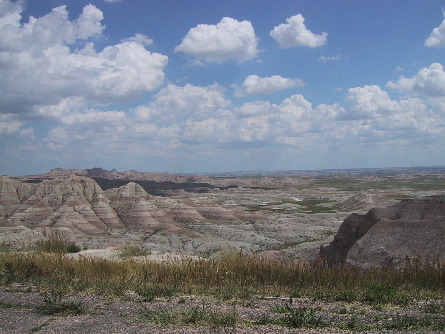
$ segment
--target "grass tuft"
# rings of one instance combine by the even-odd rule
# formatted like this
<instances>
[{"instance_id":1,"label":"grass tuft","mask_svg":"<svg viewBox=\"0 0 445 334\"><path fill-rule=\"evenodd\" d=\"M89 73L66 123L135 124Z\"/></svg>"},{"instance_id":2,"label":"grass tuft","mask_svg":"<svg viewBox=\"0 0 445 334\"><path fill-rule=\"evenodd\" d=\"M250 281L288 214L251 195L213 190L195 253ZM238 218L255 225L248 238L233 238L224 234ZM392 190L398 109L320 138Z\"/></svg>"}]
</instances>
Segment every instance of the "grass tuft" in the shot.
<instances>
[{"instance_id":1,"label":"grass tuft","mask_svg":"<svg viewBox=\"0 0 445 334\"><path fill-rule=\"evenodd\" d=\"M85 309L81 302L66 301L62 300L62 294L55 292L51 292L49 293L44 293L43 296L44 300L43 300L42 304L37 307L37 311L42 314L47 315L74 316L84 314Z\"/></svg>"}]
</instances>

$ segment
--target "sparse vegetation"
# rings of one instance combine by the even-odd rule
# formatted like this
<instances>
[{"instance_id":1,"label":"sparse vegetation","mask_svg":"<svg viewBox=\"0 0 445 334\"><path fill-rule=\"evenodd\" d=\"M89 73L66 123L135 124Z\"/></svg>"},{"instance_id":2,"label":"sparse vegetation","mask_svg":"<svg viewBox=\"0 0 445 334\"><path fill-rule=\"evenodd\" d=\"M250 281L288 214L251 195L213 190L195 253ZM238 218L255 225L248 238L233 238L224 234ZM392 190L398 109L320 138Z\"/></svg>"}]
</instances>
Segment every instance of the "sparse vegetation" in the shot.
<instances>
[{"instance_id":1,"label":"sparse vegetation","mask_svg":"<svg viewBox=\"0 0 445 334\"><path fill-rule=\"evenodd\" d=\"M234 327L239 321L239 316L234 307L229 311L214 309L204 303L192 307L172 308L174 307L151 309L147 308L142 311L140 315L141 320L157 324L172 324L188 326L198 326L196 325L215 327L215 328L224 327Z\"/></svg>"},{"instance_id":2,"label":"sparse vegetation","mask_svg":"<svg viewBox=\"0 0 445 334\"><path fill-rule=\"evenodd\" d=\"M314 308L308 307L298 307L294 306L292 298L290 298L290 301L286 303L285 308L286 312L284 318L279 320L289 327L294 327L299 328L303 327L310 328L317 328L324 327L325 323L321 320L321 316L317 315Z\"/></svg>"},{"instance_id":3,"label":"sparse vegetation","mask_svg":"<svg viewBox=\"0 0 445 334\"><path fill-rule=\"evenodd\" d=\"M63 280L67 286L77 290L101 289L103 293L125 290L136 291L142 295L171 296L177 293L192 293L218 296L223 300L236 299L241 300L264 295L288 295L290 292L296 296L335 301L405 304L422 296L434 295L439 297L444 294L445 282L445 265L440 263L414 262L403 271L369 269L361 270L339 265L329 267L322 264L316 267L303 263L292 264L275 262L238 253L228 253L212 259L192 259L185 257L181 260L161 262L147 261L136 261L130 258L119 261L91 258L70 259L59 253L50 254L34 253L5 253L0 255L0 279L6 284L14 282L52 285L51 282Z\"/></svg>"},{"instance_id":4,"label":"sparse vegetation","mask_svg":"<svg viewBox=\"0 0 445 334\"><path fill-rule=\"evenodd\" d=\"M147 251L142 247L136 244L132 243L126 243L120 247L120 256L123 257L142 256L143 256L147 255Z\"/></svg>"},{"instance_id":5,"label":"sparse vegetation","mask_svg":"<svg viewBox=\"0 0 445 334\"><path fill-rule=\"evenodd\" d=\"M39 241L36 243L35 248L37 252L50 253L67 253L67 249L68 245L66 241L62 238L50 236L48 239Z\"/></svg>"},{"instance_id":6,"label":"sparse vegetation","mask_svg":"<svg viewBox=\"0 0 445 334\"><path fill-rule=\"evenodd\" d=\"M192 259L185 257L181 260L164 262L138 261L129 257L116 260L89 258L71 259L60 253L10 253L0 254L0 278L4 286L10 284L35 285L42 293L43 301L36 309L43 315L78 315L86 311L84 305L67 297L82 292L95 293L109 297L128 300L129 293L136 294L135 298L142 306L139 316L141 320L151 323L185 326L232 327L242 324L249 326L268 325L311 328L335 327L348 330L418 330L429 329L441 331L445 329L444 305L445 293L445 264L414 261L403 271L368 269L359 270L344 266L313 266L303 263L280 263L236 253L226 253L219 257L208 259ZM250 322L241 317L237 308L252 307L264 296L292 296ZM419 314L415 315L403 313L404 308L420 303ZM320 303L335 305L327 319L325 311L319 307ZM372 311L374 321L362 315ZM14 307L15 304L2 303L1 308ZM331 324L330 319L336 315L338 319ZM151 306L155 301L165 306ZM194 302L190 301L189 295L196 296Z\"/></svg>"},{"instance_id":7,"label":"sparse vegetation","mask_svg":"<svg viewBox=\"0 0 445 334\"><path fill-rule=\"evenodd\" d=\"M60 237L54 236L50 236L48 239L39 241L36 243L34 248L37 252L50 253L58 253L62 254L67 253L76 253L81 251L81 247L73 243L69 243L66 239Z\"/></svg>"},{"instance_id":8,"label":"sparse vegetation","mask_svg":"<svg viewBox=\"0 0 445 334\"><path fill-rule=\"evenodd\" d=\"M59 291L51 291L43 294L43 300L42 304L37 307L37 311L45 315L52 315L73 316L83 314L85 311L85 309L81 302L67 301L63 299L64 295Z\"/></svg>"}]
</instances>

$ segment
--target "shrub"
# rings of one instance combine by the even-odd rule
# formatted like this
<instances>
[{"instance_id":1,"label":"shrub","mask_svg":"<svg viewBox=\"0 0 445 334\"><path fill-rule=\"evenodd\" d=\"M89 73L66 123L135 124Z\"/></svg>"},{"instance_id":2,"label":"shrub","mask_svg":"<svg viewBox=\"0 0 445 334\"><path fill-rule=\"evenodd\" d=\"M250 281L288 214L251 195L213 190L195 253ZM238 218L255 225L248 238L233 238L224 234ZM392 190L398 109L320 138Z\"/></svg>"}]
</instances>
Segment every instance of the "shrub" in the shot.
<instances>
[{"instance_id":1,"label":"shrub","mask_svg":"<svg viewBox=\"0 0 445 334\"><path fill-rule=\"evenodd\" d=\"M66 248L67 253L77 253L81 251L81 249L78 245L74 244L69 244Z\"/></svg>"}]
</instances>

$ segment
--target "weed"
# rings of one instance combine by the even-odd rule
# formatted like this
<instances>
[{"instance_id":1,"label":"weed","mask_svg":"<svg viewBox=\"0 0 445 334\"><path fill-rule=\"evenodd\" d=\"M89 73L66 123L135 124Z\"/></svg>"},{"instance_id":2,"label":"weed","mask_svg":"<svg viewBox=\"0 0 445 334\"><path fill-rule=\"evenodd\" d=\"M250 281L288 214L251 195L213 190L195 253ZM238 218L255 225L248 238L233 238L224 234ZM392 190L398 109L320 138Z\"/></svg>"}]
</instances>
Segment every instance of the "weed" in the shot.
<instances>
[{"instance_id":1,"label":"weed","mask_svg":"<svg viewBox=\"0 0 445 334\"><path fill-rule=\"evenodd\" d=\"M174 324L177 320L177 314L174 313L171 309L159 308L160 309L153 310L145 309L140 315L140 319L151 323L164 325L167 324Z\"/></svg>"},{"instance_id":2,"label":"weed","mask_svg":"<svg viewBox=\"0 0 445 334\"><path fill-rule=\"evenodd\" d=\"M332 300L336 301L353 302L359 300L359 297L355 290L342 290L344 289L337 291L333 291L332 296Z\"/></svg>"},{"instance_id":3,"label":"weed","mask_svg":"<svg viewBox=\"0 0 445 334\"><path fill-rule=\"evenodd\" d=\"M176 285L175 285L150 284L152 285L144 285L140 286L136 289L136 293L140 296L142 297L142 301L146 302L150 302L152 301L157 297L172 297L177 293L178 289Z\"/></svg>"},{"instance_id":4,"label":"weed","mask_svg":"<svg viewBox=\"0 0 445 334\"><path fill-rule=\"evenodd\" d=\"M62 316L80 315L85 312L85 308L81 302L66 301L62 301L63 295L60 291L51 291L43 294L43 303L36 308L41 313L45 315L64 315Z\"/></svg>"},{"instance_id":5,"label":"weed","mask_svg":"<svg viewBox=\"0 0 445 334\"><path fill-rule=\"evenodd\" d=\"M195 325L201 322L205 319L206 319L207 313L206 315L205 303L203 302L202 306L197 306L187 309L183 310L181 316L182 314L182 322L185 324L191 324Z\"/></svg>"},{"instance_id":6,"label":"weed","mask_svg":"<svg viewBox=\"0 0 445 334\"><path fill-rule=\"evenodd\" d=\"M398 313L394 319L388 319L387 323L384 325L385 329L396 330L412 330L429 328L429 329L442 331L445 330L445 321L444 319L428 316L417 317L413 316L403 316Z\"/></svg>"},{"instance_id":7,"label":"weed","mask_svg":"<svg viewBox=\"0 0 445 334\"><path fill-rule=\"evenodd\" d=\"M215 327L234 327L239 320L239 316L234 307L231 311L221 311L209 309L203 301L202 305L189 308L173 309L175 308L164 308L150 309L146 308L141 312L140 317L141 320L157 324L169 324L190 326L201 325Z\"/></svg>"},{"instance_id":8,"label":"weed","mask_svg":"<svg viewBox=\"0 0 445 334\"><path fill-rule=\"evenodd\" d=\"M3 283L6 284L8 284L13 283L16 277L14 269L14 266L12 262L7 262L3 265L3 269L1 275L0 273L0 277Z\"/></svg>"},{"instance_id":9,"label":"weed","mask_svg":"<svg viewBox=\"0 0 445 334\"><path fill-rule=\"evenodd\" d=\"M216 327L235 327L239 320L239 316L235 309L235 307L230 311L222 312L214 312L216 311L211 312L209 322L211 326Z\"/></svg>"},{"instance_id":10,"label":"weed","mask_svg":"<svg viewBox=\"0 0 445 334\"><path fill-rule=\"evenodd\" d=\"M281 306L276 306L271 309L271 312L277 314L284 314L288 312L288 310L287 305L279 305Z\"/></svg>"},{"instance_id":11,"label":"weed","mask_svg":"<svg viewBox=\"0 0 445 334\"><path fill-rule=\"evenodd\" d=\"M11 303L4 302L0 301L0 308L2 309L6 309L18 307L20 306L19 304Z\"/></svg>"},{"instance_id":12,"label":"weed","mask_svg":"<svg viewBox=\"0 0 445 334\"><path fill-rule=\"evenodd\" d=\"M282 320L284 324L290 327L300 328L304 327L309 328L320 328L325 326L325 323L322 321L321 316L317 316L314 309L310 307L294 307L292 298L290 298L289 302L285 303L286 315Z\"/></svg>"}]
</instances>

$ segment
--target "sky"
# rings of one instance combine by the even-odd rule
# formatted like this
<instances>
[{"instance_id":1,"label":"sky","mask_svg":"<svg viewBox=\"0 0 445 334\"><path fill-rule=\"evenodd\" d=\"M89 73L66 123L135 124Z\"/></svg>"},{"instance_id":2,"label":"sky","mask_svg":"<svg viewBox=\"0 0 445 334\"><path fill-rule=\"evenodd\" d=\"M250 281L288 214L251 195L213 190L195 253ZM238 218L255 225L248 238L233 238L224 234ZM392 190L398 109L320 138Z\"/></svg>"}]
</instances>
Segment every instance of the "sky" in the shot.
<instances>
[{"instance_id":1,"label":"sky","mask_svg":"<svg viewBox=\"0 0 445 334\"><path fill-rule=\"evenodd\" d=\"M391 167L429 166L445 165L445 0L187 0L0 0L0 173L13 176L42 173L54 168L94 168L187 173Z\"/></svg>"}]
</instances>

